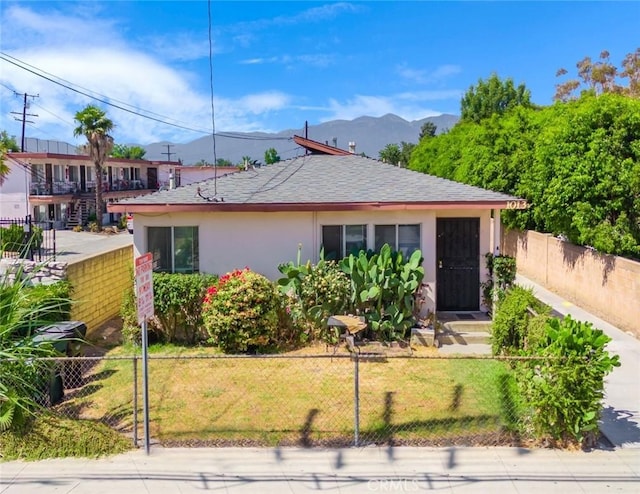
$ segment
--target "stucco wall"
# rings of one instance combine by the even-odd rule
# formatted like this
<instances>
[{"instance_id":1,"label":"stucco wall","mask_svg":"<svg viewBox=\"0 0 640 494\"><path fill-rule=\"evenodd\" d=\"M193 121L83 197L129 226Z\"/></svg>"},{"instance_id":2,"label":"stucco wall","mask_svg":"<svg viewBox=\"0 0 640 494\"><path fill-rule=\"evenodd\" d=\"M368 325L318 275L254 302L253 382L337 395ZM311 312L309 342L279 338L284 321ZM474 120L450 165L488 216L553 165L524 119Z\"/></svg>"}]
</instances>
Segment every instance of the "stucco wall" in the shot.
<instances>
[{"instance_id":1,"label":"stucco wall","mask_svg":"<svg viewBox=\"0 0 640 494\"><path fill-rule=\"evenodd\" d=\"M603 254L562 241L550 235L530 231L522 232L513 230L505 233L503 240L503 252L516 258L518 272L531 279L618 327L640 338L640 263L619 257Z\"/></svg>"},{"instance_id":2,"label":"stucco wall","mask_svg":"<svg viewBox=\"0 0 640 494\"><path fill-rule=\"evenodd\" d=\"M366 211L275 213L211 213L207 214L177 213L159 215L138 213L134 214L134 255L138 256L146 251L146 226L199 226L200 271L219 274L247 266L273 280L280 277L277 265L296 260L298 245L302 245L301 261L318 261L323 225L367 224L369 246L373 248L375 224L421 224L421 242L424 259L426 308L434 311L436 288L436 218L441 217L480 217L480 282L485 281L486 273L484 255L492 250L491 210L453 210Z\"/></svg>"},{"instance_id":3,"label":"stucco wall","mask_svg":"<svg viewBox=\"0 0 640 494\"><path fill-rule=\"evenodd\" d=\"M105 322L119 314L123 294L132 282L132 267L133 259L131 246L126 246L106 253L90 257L77 262L71 263L67 266L67 278L74 288L73 297L74 303L71 316L73 320L79 320L85 322L87 326L87 334L89 335Z\"/></svg>"}]
</instances>

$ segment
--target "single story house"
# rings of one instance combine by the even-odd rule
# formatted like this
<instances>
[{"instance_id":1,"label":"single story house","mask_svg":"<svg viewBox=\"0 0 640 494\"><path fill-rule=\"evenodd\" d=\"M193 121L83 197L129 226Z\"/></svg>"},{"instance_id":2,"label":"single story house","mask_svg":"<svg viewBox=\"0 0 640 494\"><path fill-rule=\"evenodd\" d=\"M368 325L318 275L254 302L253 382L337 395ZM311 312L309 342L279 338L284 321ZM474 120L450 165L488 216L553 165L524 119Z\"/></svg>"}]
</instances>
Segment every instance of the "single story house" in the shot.
<instances>
[{"instance_id":1,"label":"single story house","mask_svg":"<svg viewBox=\"0 0 640 494\"><path fill-rule=\"evenodd\" d=\"M499 219L501 210L521 205L517 198L398 167L354 154L334 155L322 153L302 156L261 167L110 204L109 211L134 213L134 257L150 251L154 255L154 270L173 272L203 272L220 274L246 266L274 280L280 276L277 265L295 260L300 247L302 262L318 260L322 248L326 256L339 258L357 249L378 249L386 243L408 255L419 248L424 256L426 309L443 311L481 311L481 284L487 277L484 255L498 248L501 236Z\"/></svg>"}]
</instances>

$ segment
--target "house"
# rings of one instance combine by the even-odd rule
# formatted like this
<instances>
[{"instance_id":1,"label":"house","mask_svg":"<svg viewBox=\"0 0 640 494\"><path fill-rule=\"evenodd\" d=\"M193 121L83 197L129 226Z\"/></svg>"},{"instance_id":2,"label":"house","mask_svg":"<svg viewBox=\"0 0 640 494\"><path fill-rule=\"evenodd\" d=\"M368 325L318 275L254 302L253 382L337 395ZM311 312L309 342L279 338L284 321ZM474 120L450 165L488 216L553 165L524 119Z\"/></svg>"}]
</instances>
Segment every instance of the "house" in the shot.
<instances>
[{"instance_id":1,"label":"house","mask_svg":"<svg viewBox=\"0 0 640 494\"><path fill-rule=\"evenodd\" d=\"M94 164L88 156L63 154L27 152L23 153L8 153L5 159L10 171L4 182L0 187L0 217L11 218L23 218L29 214L35 222L51 222L55 228L69 228L85 222L90 214L95 211L95 187L96 181ZM116 202L124 198L148 194L158 189L158 168L170 162L108 158L104 166L103 185L103 198L106 203ZM102 219L106 223L117 220L118 215L111 215Z\"/></svg>"},{"instance_id":2,"label":"house","mask_svg":"<svg viewBox=\"0 0 640 494\"><path fill-rule=\"evenodd\" d=\"M277 265L296 260L300 245L302 261L317 261L323 248L325 256L339 258L357 249L379 249L385 242L406 254L420 248L424 258L426 307L431 310L476 311L481 308L481 283L487 276L484 260L486 252L496 252L501 234L499 221L493 222L491 218L500 218L500 210L522 204L514 197L412 171L353 154L341 155L312 154L186 186L121 201L108 205L111 212L132 212L134 219L134 256L152 251L155 270L173 272L204 272L220 274L246 266L275 280L280 276Z\"/></svg>"}]
</instances>

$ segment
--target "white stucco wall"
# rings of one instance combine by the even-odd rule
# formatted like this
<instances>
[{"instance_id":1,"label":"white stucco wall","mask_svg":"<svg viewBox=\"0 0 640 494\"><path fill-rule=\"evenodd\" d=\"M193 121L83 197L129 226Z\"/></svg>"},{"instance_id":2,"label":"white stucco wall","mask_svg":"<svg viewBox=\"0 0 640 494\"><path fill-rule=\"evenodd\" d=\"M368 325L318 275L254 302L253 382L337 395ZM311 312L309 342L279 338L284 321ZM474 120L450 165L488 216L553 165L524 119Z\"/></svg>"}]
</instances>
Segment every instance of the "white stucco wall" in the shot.
<instances>
[{"instance_id":1,"label":"white stucco wall","mask_svg":"<svg viewBox=\"0 0 640 494\"><path fill-rule=\"evenodd\" d=\"M5 178L4 182L0 187L0 217L5 218L24 218L29 212L28 194L29 184L29 177L27 171L22 167L15 164L8 159L4 162L9 166L10 172Z\"/></svg>"},{"instance_id":2,"label":"white stucco wall","mask_svg":"<svg viewBox=\"0 0 640 494\"><path fill-rule=\"evenodd\" d=\"M207 214L179 213L159 215L138 213L134 215L134 253L136 257L147 249L145 226L199 226L200 270L209 273L222 274L234 269L246 266L274 280L281 277L277 267L280 263L297 260L298 244L302 246L301 261L318 261L323 225L366 224L369 247L373 248L375 224L421 224L421 247L424 259L425 277L424 295L426 299L424 310L435 311L436 285L436 218L441 217L480 217L480 282L486 281L486 268L484 255L492 250L491 210L425 210L421 211L360 211L338 212L262 213L211 213Z\"/></svg>"}]
</instances>

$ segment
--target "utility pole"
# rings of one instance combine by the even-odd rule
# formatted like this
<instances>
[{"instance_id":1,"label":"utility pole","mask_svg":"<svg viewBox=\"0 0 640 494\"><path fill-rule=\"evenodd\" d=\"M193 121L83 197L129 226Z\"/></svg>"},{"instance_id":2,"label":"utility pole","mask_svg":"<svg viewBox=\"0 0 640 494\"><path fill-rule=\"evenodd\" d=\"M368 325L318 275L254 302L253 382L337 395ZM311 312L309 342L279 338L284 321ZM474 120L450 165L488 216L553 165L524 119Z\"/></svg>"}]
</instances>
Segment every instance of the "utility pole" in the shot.
<instances>
[{"instance_id":1,"label":"utility pole","mask_svg":"<svg viewBox=\"0 0 640 494\"><path fill-rule=\"evenodd\" d=\"M171 155L176 153L172 153L170 150L170 148L174 145L168 144L166 145L167 149L167 152L160 153L166 155L167 155L167 161L171 161Z\"/></svg>"},{"instance_id":2,"label":"utility pole","mask_svg":"<svg viewBox=\"0 0 640 494\"><path fill-rule=\"evenodd\" d=\"M40 96L38 95L30 95L24 92L24 100L23 104L22 119L14 117L15 120L22 122L22 129L21 148L21 152L25 152L25 126L27 122L35 123L26 119L27 116L31 116L36 117L39 115L35 114L30 114L26 113L28 106L27 101L27 97L35 98ZM20 115L20 112L10 112L16 115ZM15 95L18 95L18 93L14 92Z\"/></svg>"}]
</instances>

